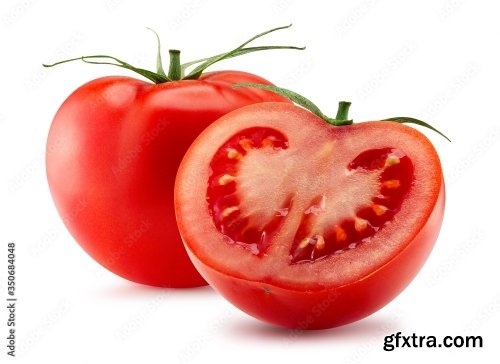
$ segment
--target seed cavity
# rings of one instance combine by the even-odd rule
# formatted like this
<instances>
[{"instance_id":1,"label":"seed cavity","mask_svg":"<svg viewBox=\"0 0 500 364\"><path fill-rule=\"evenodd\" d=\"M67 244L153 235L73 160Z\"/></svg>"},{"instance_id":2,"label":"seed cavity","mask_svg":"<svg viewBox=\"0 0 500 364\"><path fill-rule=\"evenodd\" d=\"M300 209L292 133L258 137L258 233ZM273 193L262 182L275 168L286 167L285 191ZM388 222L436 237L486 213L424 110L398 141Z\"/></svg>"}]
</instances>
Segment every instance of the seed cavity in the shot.
<instances>
[{"instance_id":1,"label":"seed cavity","mask_svg":"<svg viewBox=\"0 0 500 364\"><path fill-rule=\"evenodd\" d=\"M221 145L213 156L210 165L211 173L208 180L206 200L216 229L229 238L228 243L238 245L246 249L252 254L262 256L268 248L275 234L287 216L292 204L292 195L283 201L277 201L272 208L269 221L262 221L258 207L255 211L243 209L238 192L240 165L249 153L259 149L269 148L269 152L276 153L288 148L288 141L285 135L275 129L264 127L253 127L242 130L230 137Z\"/></svg>"},{"instance_id":2,"label":"seed cavity","mask_svg":"<svg viewBox=\"0 0 500 364\"><path fill-rule=\"evenodd\" d=\"M308 205L303 207L301 219L290 247L290 264L311 263L329 256L342 254L371 241L372 237L390 221L400 208L405 195L412 185L414 176L412 162L401 150L388 147L368 150L361 153L347 165L346 170L350 175L370 171L379 173L379 190L363 206L355 206L356 210L351 214L336 221L329 221L329 210L338 208L328 201L324 190L311 199ZM273 129L260 127L247 129L233 136L219 148L210 165L212 172L208 180L207 199L215 225L220 232L230 238L232 243L238 244L257 256L264 256L275 235L291 211L293 195L272 207L272 215L269 221L263 221L250 211L240 209L240 201L237 193L239 164L251 150L269 148L266 153L274 153L289 147L286 137ZM321 150L327 153L334 145L329 143Z\"/></svg>"},{"instance_id":3,"label":"seed cavity","mask_svg":"<svg viewBox=\"0 0 500 364\"><path fill-rule=\"evenodd\" d=\"M343 254L357 248L363 244L369 243L376 234L387 225L399 210L406 194L411 188L414 178L414 171L412 162L402 150L388 147L384 148L367 150L361 153L346 166L346 174L350 175L372 171L378 173L379 189L366 204L356 207L352 214L335 221L329 221L328 216L329 209L336 209L334 205L326 203L325 194L320 194L313 198L309 204L305 206L302 218L297 228L294 240L290 250L291 264L311 263L329 256Z\"/></svg>"}]
</instances>

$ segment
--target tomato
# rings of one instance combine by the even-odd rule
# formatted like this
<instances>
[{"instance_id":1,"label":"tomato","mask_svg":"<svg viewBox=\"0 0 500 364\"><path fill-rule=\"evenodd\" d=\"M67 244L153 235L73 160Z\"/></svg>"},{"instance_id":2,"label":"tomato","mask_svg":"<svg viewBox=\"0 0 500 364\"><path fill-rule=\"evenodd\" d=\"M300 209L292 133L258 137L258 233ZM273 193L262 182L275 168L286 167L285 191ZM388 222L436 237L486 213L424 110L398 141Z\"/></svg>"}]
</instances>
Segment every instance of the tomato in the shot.
<instances>
[{"instance_id":1,"label":"tomato","mask_svg":"<svg viewBox=\"0 0 500 364\"><path fill-rule=\"evenodd\" d=\"M48 136L46 165L48 181L54 202L68 229L84 249L98 262L111 271L131 281L156 286L187 287L205 284L190 262L181 241L176 225L173 201L173 191L176 172L184 153L198 134L213 121L232 110L251 103L273 99L284 101L281 97L262 90L232 90L232 84L244 80L268 82L257 76L244 72L223 72L207 73L198 80L188 80L156 84L127 77L106 77L94 80L80 87L68 97L55 116Z\"/></svg>"},{"instance_id":2,"label":"tomato","mask_svg":"<svg viewBox=\"0 0 500 364\"><path fill-rule=\"evenodd\" d=\"M128 68L151 79L154 83L127 77L115 76L96 79L80 87L69 96L55 115L47 140L46 168L49 187L57 209L69 231L88 254L107 269L131 281L160 287L192 287L206 284L188 258L176 225L173 200L174 181L178 166L189 145L204 128L222 115L245 105L265 101L290 102L286 99L264 90L235 90L230 86L241 81L269 83L259 76L237 71L223 71L201 74L204 68L222 59L222 55L194 62L206 61L187 76L182 74L178 51L170 50L171 61L168 76L163 72L160 59L157 73L135 68L115 58L106 56L88 56L80 59L93 63L100 58L115 60L120 67ZM253 51L243 47L248 42L223 56L232 57ZM277 48L270 46L256 50Z\"/></svg>"},{"instance_id":3,"label":"tomato","mask_svg":"<svg viewBox=\"0 0 500 364\"><path fill-rule=\"evenodd\" d=\"M178 226L191 259L204 278L227 299L244 312L269 323L297 329L320 329L333 327L356 321L378 310L401 292L415 276L426 260L436 240L443 217L445 194L441 165L434 147L422 133L410 127L390 121L374 121L341 126L332 126L316 115L296 105L268 102L244 107L225 115L202 132L186 153L178 172L175 189L175 204Z\"/></svg>"}]
</instances>

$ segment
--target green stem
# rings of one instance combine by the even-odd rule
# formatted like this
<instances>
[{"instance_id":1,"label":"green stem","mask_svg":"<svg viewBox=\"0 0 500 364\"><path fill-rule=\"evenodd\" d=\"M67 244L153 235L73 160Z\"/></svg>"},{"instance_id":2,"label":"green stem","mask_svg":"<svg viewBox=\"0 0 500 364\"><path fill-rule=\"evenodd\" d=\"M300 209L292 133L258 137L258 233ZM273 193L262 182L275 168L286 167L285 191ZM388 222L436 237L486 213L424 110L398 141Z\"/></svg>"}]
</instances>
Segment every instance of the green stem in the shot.
<instances>
[{"instance_id":1,"label":"green stem","mask_svg":"<svg viewBox=\"0 0 500 364\"><path fill-rule=\"evenodd\" d=\"M252 83L237 83L232 87L235 89L242 87L248 87L261 89L273 92L287 98L293 102L303 107L333 126L341 126L350 125L353 123L353 119L348 119L348 112L352 102L344 101L340 101L337 113L336 118L331 118L326 115L311 101L305 97L291 90L271 85ZM421 120L409 117L393 117L395 118L382 119L382 121L388 121L402 123L412 123L431 129L450 141L448 137L429 124Z\"/></svg>"},{"instance_id":2,"label":"green stem","mask_svg":"<svg viewBox=\"0 0 500 364\"><path fill-rule=\"evenodd\" d=\"M336 126L348 125L352 124L352 120L348 120L348 115L349 109L351 105L351 102L345 101L340 101L336 117L335 119L329 118L324 119L329 123Z\"/></svg>"},{"instance_id":3,"label":"green stem","mask_svg":"<svg viewBox=\"0 0 500 364\"><path fill-rule=\"evenodd\" d=\"M234 49L228 52L194 62L191 64L195 64L199 62L204 62L199 65L182 79L198 79L205 70L212 65L225 59L231 58L248 53L260 50L279 49L293 49L302 50L306 47L278 46L252 47L245 48L245 46L257 39L262 37L270 33L280 30L290 28L292 24L285 26L277 27L261 33L249 39Z\"/></svg>"},{"instance_id":4,"label":"green stem","mask_svg":"<svg viewBox=\"0 0 500 364\"><path fill-rule=\"evenodd\" d=\"M176 81L181 79L182 77L182 73L180 59L180 50L170 49L169 51L170 61L169 65L168 78L172 81Z\"/></svg>"},{"instance_id":5,"label":"green stem","mask_svg":"<svg viewBox=\"0 0 500 364\"><path fill-rule=\"evenodd\" d=\"M339 107L337 112L336 119L340 121L349 119L348 118L348 113L351 103L351 102L346 101L343 101L339 102Z\"/></svg>"},{"instance_id":6,"label":"green stem","mask_svg":"<svg viewBox=\"0 0 500 364\"><path fill-rule=\"evenodd\" d=\"M343 101L339 102L339 106L336 118L331 118L324 114L312 101L301 95L291 90L270 85L251 83L236 83L233 88L245 87L258 88L273 92L286 98L310 111L328 123L335 126L349 125L353 123L353 121L348 119L348 111L351 103L347 101Z\"/></svg>"},{"instance_id":7,"label":"green stem","mask_svg":"<svg viewBox=\"0 0 500 364\"><path fill-rule=\"evenodd\" d=\"M43 64L44 67L52 67L61 64L78 60L93 64L102 64L111 65L127 69L137 73L157 84L166 82L179 80L198 79L205 70L212 65L223 60L259 51L278 49L285 49L302 50L306 47L284 46L264 46L246 47L247 44L257 39L275 31L289 28L291 25L274 28L259 34L251 38L236 48L224 53L190 62L183 65L180 64L180 51L176 50L170 50L170 64L168 76L165 73L162 65L160 40L158 34L153 30L149 28L157 38L157 68L155 72L140 68L135 67L115 57L104 55L96 55L84 56L65 60L50 64ZM196 64L200 64L185 77L184 74L187 68Z\"/></svg>"}]
</instances>

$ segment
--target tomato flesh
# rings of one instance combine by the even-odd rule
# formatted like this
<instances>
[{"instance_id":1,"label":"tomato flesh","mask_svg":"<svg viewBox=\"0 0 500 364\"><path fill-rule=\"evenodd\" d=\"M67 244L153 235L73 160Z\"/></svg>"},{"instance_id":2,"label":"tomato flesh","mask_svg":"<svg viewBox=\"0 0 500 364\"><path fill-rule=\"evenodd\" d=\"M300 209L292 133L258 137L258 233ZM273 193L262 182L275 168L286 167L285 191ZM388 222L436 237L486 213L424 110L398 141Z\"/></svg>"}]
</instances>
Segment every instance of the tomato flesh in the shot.
<instances>
[{"instance_id":1,"label":"tomato flesh","mask_svg":"<svg viewBox=\"0 0 500 364\"><path fill-rule=\"evenodd\" d=\"M358 244L369 242L371 237L390 220L398 210L413 180L413 166L409 158L400 150L392 148L365 150L346 166L346 173L353 173L376 170L380 171L379 181L380 187L377 195L373 197L371 205L358 208L355 216L336 221L329 221L327 226L316 229L316 221L325 209L325 194L315 196L305 211L290 250L290 263L315 261L331 254L341 254L346 249L354 249ZM239 132L223 144L216 153L210 164L212 173L209 179L207 191L207 199L211 215L218 230L230 238L233 242L249 249L253 254L260 255L264 253L281 221L288 213L293 197L289 196L275 208L276 214L264 225L255 225L258 220L240 210L236 179L240 163L251 150L267 148L274 152L288 148L288 142L283 134L270 128L251 128Z\"/></svg>"},{"instance_id":2,"label":"tomato flesh","mask_svg":"<svg viewBox=\"0 0 500 364\"><path fill-rule=\"evenodd\" d=\"M177 222L187 250L196 267L207 281L231 302L244 311L262 320L291 328L310 329L333 327L357 320L372 313L390 301L406 287L424 263L437 237L444 212L444 185L439 158L428 139L413 128L390 122L370 122L341 127L333 127L314 115L296 106L272 103L263 103L239 109L225 116L206 129L196 140L185 155L176 179L175 198Z\"/></svg>"}]
</instances>

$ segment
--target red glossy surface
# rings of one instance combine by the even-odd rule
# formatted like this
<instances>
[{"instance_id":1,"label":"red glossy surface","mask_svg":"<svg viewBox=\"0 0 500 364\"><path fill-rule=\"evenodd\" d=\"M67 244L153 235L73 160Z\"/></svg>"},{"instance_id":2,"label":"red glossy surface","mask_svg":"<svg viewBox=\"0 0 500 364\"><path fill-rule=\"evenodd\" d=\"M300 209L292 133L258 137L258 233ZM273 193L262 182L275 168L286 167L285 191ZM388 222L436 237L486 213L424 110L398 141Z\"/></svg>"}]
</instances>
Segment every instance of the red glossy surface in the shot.
<instances>
[{"instance_id":1,"label":"red glossy surface","mask_svg":"<svg viewBox=\"0 0 500 364\"><path fill-rule=\"evenodd\" d=\"M268 83L260 77L242 72L225 71L204 74L200 80L178 81L156 85L128 77L107 77L94 80L82 86L72 93L60 108L55 117L48 136L46 162L48 182L56 207L66 226L79 244L98 262L111 271L134 282L163 287L191 287L207 284L191 264L182 243L175 221L173 198L174 181L178 166L189 145L205 127L221 116L242 106L267 100L286 101L273 93L249 88L231 89L235 82Z\"/></svg>"}]
</instances>

